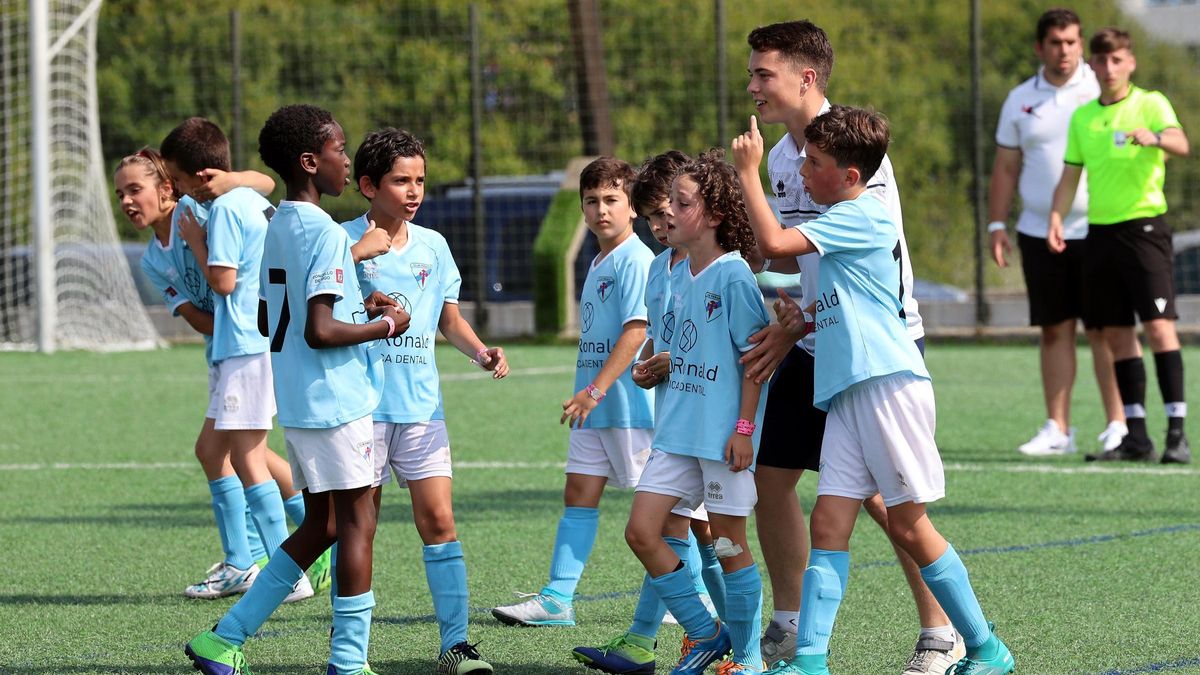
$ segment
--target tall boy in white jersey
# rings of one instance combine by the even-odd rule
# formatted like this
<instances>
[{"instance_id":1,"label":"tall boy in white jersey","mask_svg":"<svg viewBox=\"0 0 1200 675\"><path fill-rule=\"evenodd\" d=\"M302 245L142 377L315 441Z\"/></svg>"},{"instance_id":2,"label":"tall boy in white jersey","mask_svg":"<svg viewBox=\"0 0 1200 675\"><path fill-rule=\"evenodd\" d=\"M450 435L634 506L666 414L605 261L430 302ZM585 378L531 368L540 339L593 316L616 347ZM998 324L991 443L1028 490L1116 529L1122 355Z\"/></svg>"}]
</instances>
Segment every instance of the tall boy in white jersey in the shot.
<instances>
[{"instance_id":1,"label":"tall boy in white jersey","mask_svg":"<svg viewBox=\"0 0 1200 675\"><path fill-rule=\"evenodd\" d=\"M572 597L595 541L599 518L598 504L607 483L628 489L636 485L649 454L653 425L653 394L632 383L630 367L644 340L646 323L645 292L648 270L654 255L633 232L634 213L628 195L635 173L627 162L602 156L585 167L580 176L581 207L587 227L598 238L600 253L592 262L580 297L580 335L575 380L576 395L564 402L561 421L571 426L564 494L564 511L557 528L548 584L526 601L493 609L492 614L505 624L532 626L575 625Z\"/></svg>"},{"instance_id":2,"label":"tall boy in white jersey","mask_svg":"<svg viewBox=\"0 0 1200 675\"><path fill-rule=\"evenodd\" d=\"M267 223L274 209L266 199L249 188L237 188L204 205L208 211L207 228L197 227L194 220L180 219L180 234L186 240L214 294L212 361L208 417L229 450L230 460L244 487L246 500L269 557L287 536L286 517L280 488L268 470L266 441L275 410L268 342L257 330L258 275ZM179 193L190 194L202 187L207 179L204 170L211 167L226 171L230 169L229 142L217 125L203 118L193 116L176 127L163 139L161 150L166 167ZM313 593L306 577L298 590L309 596Z\"/></svg>"},{"instance_id":3,"label":"tall boy in white jersey","mask_svg":"<svg viewBox=\"0 0 1200 675\"><path fill-rule=\"evenodd\" d=\"M408 316L397 309L395 301L377 294L361 302L349 237L318 205L321 194L339 195L348 181L349 167L343 132L330 113L313 106L297 105L281 108L268 119L259 137L260 155L287 183L287 196L267 231L260 277L259 329L270 341L279 411L296 486L303 491L308 515L293 534L283 542L250 590L214 627L190 640L185 652L205 675L233 675L247 670L241 644L259 629L307 568L336 541L339 545L328 675L366 675L371 611L375 603L371 588L372 548L376 519L374 499L375 462L371 415L378 403L381 374L361 343L395 336L407 328ZM362 320L381 315L381 321L364 324Z\"/></svg>"},{"instance_id":4,"label":"tall boy in white jersey","mask_svg":"<svg viewBox=\"0 0 1200 675\"><path fill-rule=\"evenodd\" d=\"M755 477L759 493L756 524L773 592L774 612L763 636L762 651L767 663L790 657L794 649L803 571L808 554L808 534L795 488L804 471L818 471L826 415L812 406L815 336L792 332L775 323L755 338L756 348L743 357L747 374L763 382L779 367L770 384ZM784 227L794 228L823 214L829 206L816 203L804 190L800 173L806 159L803 131L810 121L831 106L825 95L834 60L833 49L824 31L807 20L764 25L749 33L748 90L764 123L783 123L788 130L768 155L768 172ZM922 581L916 564L893 542L893 547L915 600L922 629L903 675L940 674L963 654L962 641ZM882 203L899 229L898 255L902 266L900 290L907 333L923 352L924 330L912 292L913 278L903 231L899 193L890 160L886 156L868 183L868 193ZM820 257L811 254L772 260L772 271L802 271L800 306L809 308L819 296ZM760 192L759 167L761 150L739 170L744 186L752 181ZM887 531L885 508L877 496L866 501L867 512ZM776 305L794 305L786 296ZM770 227L778 225L770 213Z\"/></svg>"},{"instance_id":5,"label":"tall boy in white jersey","mask_svg":"<svg viewBox=\"0 0 1200 675\"><path fill-rule=\"evenodd\" d=\"M379 292L396 300L412 317L406 333L372 344L371 355L384 370L384 386L380 403L373 415L376 458L376 484L390 483L391 473L411 492L414 524L422 540L425 571L441 636L437 672L446 675L481 675L494 671L467 639L468 599L467 572L462 545L458 540L452 506L451 457L433 344L439 329L452 344L499 380L509 369L503 349L486 347L458 310L461 278L444 236L412 222L423 200L426 171L425 151L422 142L403 129L387 128L367 134L355 155L354 171L359 190L371 203L369 212L342 225L354 241L375 227L388 233L389 251L355 266L364 297Z\"/></svg>"},{"instance_id":6,"label":"tall boy in white jersey","mask_svg":"<svg viewBox=\"0 0 1200 675\"><path fill-rule=\"evenodd\" d=\"M755 227L762 249L779 256L819 253L823 261L814 318L817 338L814 405L828 412L815 507L812 514L813 549L804 578L796 654L790 664L781 664L770 673L827 674L828 642L849 574L849 538L862 501L878 492L887 508L888 531L920 567L922 577L963 638L967 655L945 672L1000 675L1013 672L1013 658L985 620L960 558L928 520L925 504L944 496L943 470L934 439L935 413L932 387L921 354L907 333L900 296L899 232L882 203L869 194L867 177L875 174L890 142L887 123L881 116L865 110L836 106L810 123L805 132L808 156L802 170L804 186L815 202L832 206L824 215L793 229ZM746 194L748 209L760 214L769 209L762 190L751 185ZM758 132L753 126L749 143L753 145Z\"/></svg>"},{"instance_id":7,"label":"tall boy in white jersey","mask_svg":"<svg viewBox=\"0 0 1200 675\"><path fill-rule=\"evenodd\" d=\"M1094 73L1082 60L1083 49L1079 16L1069 9L1057 8L1046 11L1037 21L1035 51L1042 63L1037 73L1010 91L1001 109L996 132L996 154L989 189L989 230L991 254L998 267L1005 268L1012 247L1005 227L1014 196L1019 190L1022 206L1016 229L1029 305L1030 323L1040 328L1040 366L1047 418L1034 437L1017 448L1020 453L1031 456L1067 454L1076 450L1074 431L1070 424L1070 399L1076 372L1076 323L1081 315L1084 290L1089 281L1085 275L1088 195L1085 189L1075 194L1064 235L1070 246L1060 255L1051 254L1046 243L1053 190L1062 173L1068 126L1073 111L1099 96L1099 85ZM1127 432L1111 354L1098 327L1084 325L1108 424L1098 438L1106 451L1117 447Z\"/></svg>"}]
</instances>

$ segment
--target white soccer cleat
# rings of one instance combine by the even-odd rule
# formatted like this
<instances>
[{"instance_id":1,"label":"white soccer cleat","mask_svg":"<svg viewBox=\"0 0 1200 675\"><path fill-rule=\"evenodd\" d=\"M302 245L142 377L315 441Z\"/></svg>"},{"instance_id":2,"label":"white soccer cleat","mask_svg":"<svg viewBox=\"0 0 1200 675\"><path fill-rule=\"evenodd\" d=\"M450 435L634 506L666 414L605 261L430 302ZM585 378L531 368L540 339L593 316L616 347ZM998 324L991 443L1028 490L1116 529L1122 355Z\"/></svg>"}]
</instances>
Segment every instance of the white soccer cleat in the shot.
<instances>
[{"instance_id":1,"label":"white soccer cleat","mask_svg":"<svg viewBox=\"0 0 1200 675\"><path fill-rule=\"evenodd\" d=\"M1071 428L1068 433L1063 433L1056 422L1048 419L1044 425L1032 439L1018 448L1019 453L1028 456L1049 456L1070 454L1076 452L1076 446L1074 438L1075 429Z\"/></svg>"},{"instance_id":2,"label":"white soccer cleat","mask_svg":"<svg viewBox=\"0 0 1200 675\"><path fill-rule=\"evenodd\" d=\"M951 642L934 638L923 638L919 639L912 655L907 662L902 675L944 675L948 669L965 656L965 645L961 636L956 633L955 640Z\"/></svg>"},{"instance_id":3,"label":"white soccer cleat","mask_svg":"<svg viewBox=\"0 0 1200 675\"><path fill-rule=\"evenodd\" d=\"M506 625L515 625L531 627L540 626L575 626L574 614L572 605L546 594L538 593L515 593L524 601L510 605L497 607L492 610L493 616Z\"/></svg>"},{"instance_id":4,"label":"white soccer cleat","mask_svg":"<svg viewBox=\"0 0 1200 675\"><path fill-rule=\"evenodd\" d=\"M1115 450L1128 433L1128 428L1125 423L1118 421L1113 421L1108 424L1104 430L1096 439L1102 444L1102 451L1108 451Z\"/></svg>"},{"instance_id":5,"label":"white soccer cleat","mask_svg":"<svg viewBox=\"0 0 1200 675\"><path fill-rule=\"evenodd\" d=\"M206 578L202 581L187 587L184 592L185 597L199 599L213 599L241 593L249 589L259 573L259 567L253 563L248 569L242 570L227 564L222 560L210 567L206 574Z\"/></svg>"},{"instance_id":6,"label":"white soccer cleat","mask_svg":"<svg viewBox=\"0 0 1200 675\"><path fill-rule=\"evenodd\" d=\"M292 592L283 599L284 604L305 600L314 596L314 591L306 574L302 574L299 580L294 584Z\"/></svg>"}]
</instances>

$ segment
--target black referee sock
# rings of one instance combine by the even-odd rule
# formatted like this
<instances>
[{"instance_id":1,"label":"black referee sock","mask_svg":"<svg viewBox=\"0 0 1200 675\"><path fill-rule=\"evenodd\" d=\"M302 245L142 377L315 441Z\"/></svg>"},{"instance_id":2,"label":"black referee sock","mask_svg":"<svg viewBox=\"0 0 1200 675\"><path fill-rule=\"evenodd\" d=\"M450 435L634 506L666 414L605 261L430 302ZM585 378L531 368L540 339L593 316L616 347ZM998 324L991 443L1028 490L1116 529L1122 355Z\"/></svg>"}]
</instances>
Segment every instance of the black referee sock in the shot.
<instances>
[{"instance_id":1,"label":"black referee sock","mask_svg":"<svg viewBox=\"0 0 1200 675\"><path fill-rule=\"evenodd\" d=\"M1145 407L1146 372L1142 358L1131 358L1114 362L1114 371L1124 408L1129 435L1139 440L1148 440L1145 422Z\"/></svg>"},{"instance_id":2,"label":"black referee sock","mask_svg":"<svg viewBox=\"0 0 1200 675\"><path fill-rule=\"evenodd\" d=\"M1182 433L1186 411L1186 407L1184 391L1184 367L1180 349L1154 354L1157 376L1168 419L1168 433Z\"/></svg>"}]
</instances>

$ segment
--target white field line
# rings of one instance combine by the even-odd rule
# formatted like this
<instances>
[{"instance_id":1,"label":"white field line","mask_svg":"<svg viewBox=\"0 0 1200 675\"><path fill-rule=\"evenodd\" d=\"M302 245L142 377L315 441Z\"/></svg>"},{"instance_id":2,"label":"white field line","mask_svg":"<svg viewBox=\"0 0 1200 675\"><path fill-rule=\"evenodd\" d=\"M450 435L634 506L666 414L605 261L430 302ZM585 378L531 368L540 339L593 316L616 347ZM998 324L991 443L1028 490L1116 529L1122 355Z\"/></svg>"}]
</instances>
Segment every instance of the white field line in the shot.
<instances>
[{"instance_id":1,"label":"white field line","mask_svg":"<svg viewBox=\"0 0 1200 675\"><path fill-rule=\"evenodd\" d=\"M575 372L575 367L570 365L522 368L512 369L507 377L520 377L569 374ZM138 379L138 376L94 375L84 373L71 375L71 384L91 384L106 385ZM177 384L207 382L207 374L202 371L192 375L145 376L140 379L152 379L157 383L164 382ZM6 383L17 384L54 384L46 374L6 374L3 379ZM491 373L480 370L471 372L451 373L442 373L439 378L443 381L466 381L492 379Z\"/></svg>"},{"instance_id":2,"label":"white field line","mask_svg":"<svg viewBox=\"0 0 1200 675\"><path fill-rule=\"evenodd\" d=\"M999 466L990 464L952 462L945 465L946 471L981 473L1028 473L1070 475L1183 475L1198 476L1200 472L1189 468L1152 466L1110 466L1091 464L1079 466L1063 466L1044 464L1012 465ZM119 462L115 463L42 463L0 464L0 472L60 470L173 470L195 468L196 462ZM462 461L453 463L456 469L473 470L535 470L562 469L566 465L562 462Z\"/></svg>"}]
</instances>

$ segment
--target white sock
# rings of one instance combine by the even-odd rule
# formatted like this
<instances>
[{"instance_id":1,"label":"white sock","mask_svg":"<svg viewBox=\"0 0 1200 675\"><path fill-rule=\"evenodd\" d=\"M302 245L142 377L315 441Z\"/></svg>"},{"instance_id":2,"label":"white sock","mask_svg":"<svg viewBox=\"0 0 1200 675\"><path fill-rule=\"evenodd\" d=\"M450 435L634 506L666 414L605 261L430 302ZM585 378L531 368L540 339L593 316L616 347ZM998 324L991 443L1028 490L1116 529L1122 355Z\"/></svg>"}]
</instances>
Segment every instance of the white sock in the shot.
<instances>
[{"instance_id":1,"label":"white sock","mask_svg":"<svg viewBox=\"0 0 1200 675\"><path fill-rule=\"evenodd\" d=\"M956 642L956 634L952 625L948 624L947 625L934 627L922 627L920 631L919 639L932 638L949 642Z\"/></svg>"},{"instance_id":2,"label":"white sock","mask_svg":"<svg viewBox=\"0 0 1200 675\"><path fill-rule=\"evenodd\" d=\"M785 630L793 634L797 633L798 629L798 625L799 611L785 611L775 610L773 613L773 621L775 622Z\"/></svg>"}]
</instances>

